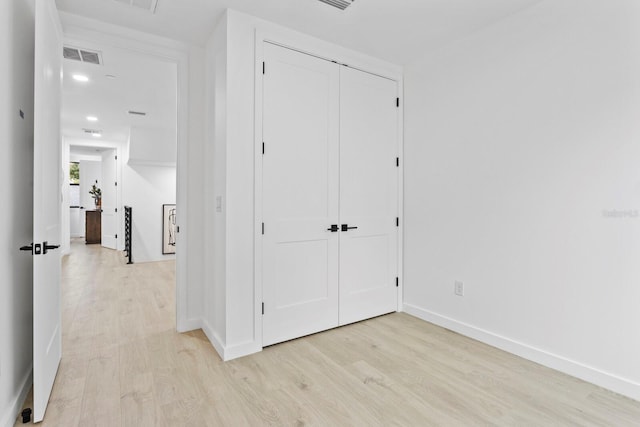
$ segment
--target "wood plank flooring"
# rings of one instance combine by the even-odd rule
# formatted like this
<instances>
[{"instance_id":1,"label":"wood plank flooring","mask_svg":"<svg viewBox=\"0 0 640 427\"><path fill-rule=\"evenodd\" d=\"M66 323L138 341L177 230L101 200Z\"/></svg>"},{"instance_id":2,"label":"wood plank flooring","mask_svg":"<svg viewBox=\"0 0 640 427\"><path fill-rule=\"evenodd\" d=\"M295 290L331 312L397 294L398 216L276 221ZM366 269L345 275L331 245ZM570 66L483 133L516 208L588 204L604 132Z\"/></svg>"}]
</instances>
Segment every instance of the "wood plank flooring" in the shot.
<instances>
[{"instance_id":1,"label":"wood plank flooring","mask_svg":"<svg viewBox=\"0 0 640 427\"><path fill-rule=\"evenodd\" d=\"M262 353L223 363L201 331L184 334L175 333L174 261L127 265L121 253L74 241L71 254L63 262L63 357L43 426L305 426L465 426L488 425L523 426L579 425L584 426L640 426L640 403L400 313L385 316L267 348ZM33 405L29 396L24 407Z\"/></svg>"}]
</instances>

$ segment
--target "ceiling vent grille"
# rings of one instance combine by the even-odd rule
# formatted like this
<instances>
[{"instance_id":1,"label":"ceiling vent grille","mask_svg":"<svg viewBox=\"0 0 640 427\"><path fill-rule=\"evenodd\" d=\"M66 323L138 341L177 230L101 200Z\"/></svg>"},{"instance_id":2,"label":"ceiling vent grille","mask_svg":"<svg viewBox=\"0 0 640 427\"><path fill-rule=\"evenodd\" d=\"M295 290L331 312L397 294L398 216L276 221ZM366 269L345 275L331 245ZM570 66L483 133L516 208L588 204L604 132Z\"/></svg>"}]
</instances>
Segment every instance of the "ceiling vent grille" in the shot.
<instances>
[{"instance_id":1,"label":"ceiling vent grille","mask_svg":"<svg viewBox=\"0 0 640 427\"><path fill-rule=\"evenodd\" d=\"M335 7L339 9L344 10L354 2L356 0L318 0L321 2Z\"/></svg>"},{"instance_id":2,"label":"ceiling vent grille","mask_svg":"<svg viewBox=\"0 0 640 427\"><path fill-rule=\"evenodd\" d=\"M96 51L92 51L68 46L63 46L63 57L66 59L98 65L102 65L102 56L100 52Z\"/></svg>"},{"instance_id":3,"label":"ceiling vent grille","mask_svg":"<svg viewBox=\"0 0 640 427\"><path fill-rule=\"evenodd\" d=\"M140 9L142 9L155 14L157 8L158 0L113 0L119 3L123 4Z\"/></svg>"},{"instance_id":4,"label":"ceiling vent grille","mask_svg":"<svg viewBox=\"0 0 640 427\"><path fill-rule=\"evenodd\" d=\"M103 131L99 130L83 128L83 131L88 134L95 135L101 135Z\"/></svg>"},{"instance_id":5,"label":"ceiling vent grille","mask_svg":"<svg viewBox=\"0 0 640 427\"><path fill-rule=\"evenodd\" d=\"M130 110L129 109L128 114L133 115L142 116L146 116L147 114L146 112Z\"/></svg>"}]
</instances>

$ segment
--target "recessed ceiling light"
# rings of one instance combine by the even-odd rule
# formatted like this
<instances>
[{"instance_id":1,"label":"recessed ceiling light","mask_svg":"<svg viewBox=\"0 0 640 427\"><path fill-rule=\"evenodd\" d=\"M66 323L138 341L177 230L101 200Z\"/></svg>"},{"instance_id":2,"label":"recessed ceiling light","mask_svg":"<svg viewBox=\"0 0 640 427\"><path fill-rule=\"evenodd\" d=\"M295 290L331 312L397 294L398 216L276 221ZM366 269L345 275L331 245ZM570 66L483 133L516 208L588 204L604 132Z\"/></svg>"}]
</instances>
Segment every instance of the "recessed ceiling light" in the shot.
<instances>
[{"instance_id":1,"label":"recessed ceiling light","mask_svg":"<svg viewBox=\"0 0 640 427\"><path fill-rule=\"evenodd\" d=\"M91 122L94 122L98 121L98 118L94 116L87 116L86 119Z\"/></svg>"},{"instance_id":2,"label":"recessed ceiling light","mask_svg":"<svg viewBox=\"0 0 640 427\"><path fill-rule=\"evenodd\" d=\"M75 80L81 82L88 82L89 80L89 78L87 76L79 74L75 74L71 77Z\"/></svg>"},{"instance_id":3,"label":"recessed ceiling light","mask_svg":"<svg viewBox=\"0 0 640 427\"><path fill-rule=\"evenodd\" d=\"M92 135L93 137L100 138L102 135L99 133L93 133Z\"/></svg>"}]
</instances>

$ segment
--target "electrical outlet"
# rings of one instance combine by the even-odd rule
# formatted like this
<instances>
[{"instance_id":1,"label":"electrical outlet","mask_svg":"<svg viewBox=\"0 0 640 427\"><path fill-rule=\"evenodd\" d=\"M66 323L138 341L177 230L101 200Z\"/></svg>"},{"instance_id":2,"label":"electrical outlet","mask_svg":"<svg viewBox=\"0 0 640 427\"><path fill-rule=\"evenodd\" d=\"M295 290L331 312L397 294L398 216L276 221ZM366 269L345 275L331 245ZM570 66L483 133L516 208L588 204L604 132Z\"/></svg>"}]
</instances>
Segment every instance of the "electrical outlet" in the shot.
<instances>
[{"instance_id":1,"label":"electrical outlet","mask_svg":"<svg viewBox=\"0 0 640 427\"><path fill-rule=\"evenodd\" d=\"M463 282L459 281L455 281L454 284L454 291L455 295L460 296L464 296L464 286Z\"/></svg>"}]
</instances>

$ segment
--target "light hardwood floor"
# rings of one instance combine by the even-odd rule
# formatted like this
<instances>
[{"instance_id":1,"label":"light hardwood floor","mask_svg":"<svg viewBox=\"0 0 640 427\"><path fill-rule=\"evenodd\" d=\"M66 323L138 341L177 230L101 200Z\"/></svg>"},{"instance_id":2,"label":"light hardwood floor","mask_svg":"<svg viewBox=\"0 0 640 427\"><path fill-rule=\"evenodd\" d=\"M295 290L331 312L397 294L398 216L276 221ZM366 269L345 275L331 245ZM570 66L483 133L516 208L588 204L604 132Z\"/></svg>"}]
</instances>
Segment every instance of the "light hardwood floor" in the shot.
<instances>
[{"instance_id":1,"label":"light hardwood floor","mask_svg":"<svg viewBox=\"0 0 640 427\"><path fill-rule=\"evenodd\" d=\"M121 253L74 241L72 254L63 261L63 357L43 426L258 426L262 425L367 426L464 426L487 425L530 426L570 425L599 426L640 426L640 403L403 314L393 314L277 345L251 356L223 363L200 331L184 334L175 333L174 262L126 265ZM25 408L33 404L29 396Z\"/></svg>"}]
</instances>

